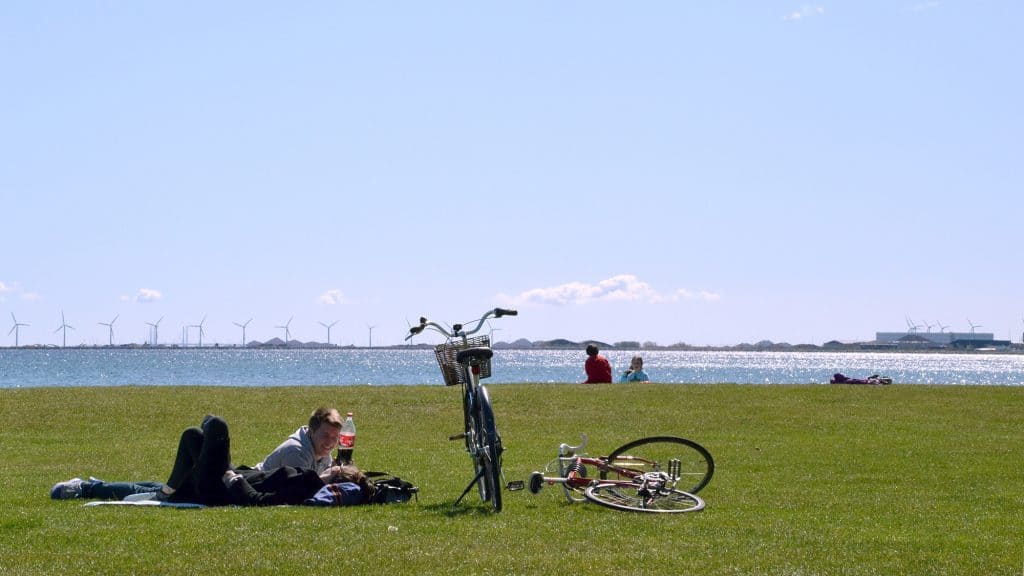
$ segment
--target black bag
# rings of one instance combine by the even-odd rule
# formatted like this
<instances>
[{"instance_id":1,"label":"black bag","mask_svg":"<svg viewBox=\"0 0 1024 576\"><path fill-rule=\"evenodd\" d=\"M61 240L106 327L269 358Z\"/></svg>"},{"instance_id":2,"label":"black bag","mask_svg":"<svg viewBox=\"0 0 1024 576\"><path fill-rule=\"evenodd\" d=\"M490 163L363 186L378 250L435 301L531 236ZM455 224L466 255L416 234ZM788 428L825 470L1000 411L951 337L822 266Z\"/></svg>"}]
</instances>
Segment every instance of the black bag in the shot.
<instances>
[{"instance_id":1,"label":"black bag","mask_svg":"<svg viewBox=\"0 0 1024 576\"><path fill-rule=\"evenodd\" d=\"M385 504L406 502L418 495L418 488L410 482L384 472L375 472L370 471L365 472L367 483L371 488L367 503L378 504Z\"/></svg>"}]
</instances>

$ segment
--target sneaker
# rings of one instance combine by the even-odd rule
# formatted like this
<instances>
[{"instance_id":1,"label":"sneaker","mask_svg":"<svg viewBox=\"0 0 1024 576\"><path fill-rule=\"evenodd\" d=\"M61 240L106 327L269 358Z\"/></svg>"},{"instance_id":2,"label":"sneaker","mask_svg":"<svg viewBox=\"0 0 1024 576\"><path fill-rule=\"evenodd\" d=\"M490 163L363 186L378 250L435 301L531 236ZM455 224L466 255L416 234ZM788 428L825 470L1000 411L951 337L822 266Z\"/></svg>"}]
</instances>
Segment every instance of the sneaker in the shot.
<instances>
[{"instance_id":1,"label":"sneaker","mask_svg":"<svg viewBox=\"0 0 1024 576\"><path fill-rule=\"evenodd\" d=\"M82 485L84 481L80 478L75 477L67 481L56 483L51 490L50 495L53 500L81 498L82 494Z\"/></svg>"}]
</instances>

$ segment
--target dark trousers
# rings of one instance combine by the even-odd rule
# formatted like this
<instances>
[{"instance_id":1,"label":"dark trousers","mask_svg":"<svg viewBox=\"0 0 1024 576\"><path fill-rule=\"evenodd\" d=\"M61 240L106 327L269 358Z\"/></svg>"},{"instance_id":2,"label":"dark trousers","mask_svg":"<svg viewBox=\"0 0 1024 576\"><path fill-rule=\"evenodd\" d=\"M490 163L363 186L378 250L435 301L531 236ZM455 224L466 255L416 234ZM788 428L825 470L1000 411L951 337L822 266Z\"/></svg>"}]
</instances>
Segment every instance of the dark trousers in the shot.
<instances>
[{"instance_id":1,"label":"dark trousers","mask_svg":"<svg viewBox=\"0 0 1024 576\"><path fill-rule=\"evenodd\" d=\"M199 427L191 427L183 431L179 441L179 445L173 469L166 484L176 491L171 497L171 501L197 502L211 505L226 504L228 500L228 492L222 480L223 474L231 468L230 441L227 423L219 417L207 415Z\"/></svg>"}]
</instances>

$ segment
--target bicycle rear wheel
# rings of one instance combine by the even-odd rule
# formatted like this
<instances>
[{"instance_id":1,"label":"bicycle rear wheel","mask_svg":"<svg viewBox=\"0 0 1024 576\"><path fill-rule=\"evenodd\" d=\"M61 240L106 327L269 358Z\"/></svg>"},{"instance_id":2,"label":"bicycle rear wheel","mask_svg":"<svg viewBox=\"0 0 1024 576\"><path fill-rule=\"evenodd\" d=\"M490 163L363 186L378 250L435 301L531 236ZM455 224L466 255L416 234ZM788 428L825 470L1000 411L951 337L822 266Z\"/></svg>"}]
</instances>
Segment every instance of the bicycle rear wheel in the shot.
<instances>
[{"instance_id":1,"label":"bicycle rear wheel","mask_svg":"<svg viewBox=\"0 0 1024 576\"><path fill-rule=\"evenodd\" d=\"M665 488L654 490L648 493L641 493L639 485L630 485L614 482L600 482L588 487L584 493L587 499L597 504L614 509L620 510L653 513L681 513L699 511L705 507L704 501L698 496L675 489Z\"/></svg>"},{"instance_id":2,"label":"bicycle rear wheel","mask_svg":"<svg viewBox=\"0 0 1024 576\"><path fill-rule=\"evenodd\" d=\"M501 462L501 457L503 450L500 436L497 430L493 410L487 389L483 386L478 386L477 390L478 422L479 427L476 437L480 445L478 446L479 462L478 466L483 469L483 474L480 479L481 489L481 497L485 500L490 500L496 513L502 509Z\"/></svg>"},{"instance_id":3,"label":"bicycle rear wheel","mask_svg":"<svg viewBox=\"0 0 1024 576\"><path fill-rule=\"evenodd\" d=\"M714 462L709 452L702 446L688 439L668 436L657 436L644 438L625 444L612 452L608 459L609 464L629 470L629 474L619 474L610 470L602 470L600 474L601 479L622 480L631 478L640 474L655 471L669 472L671 465L678 461L678 473L674 472L672 486L676 489L691 494L696 494L709 483L714 471Z\"/></svg>"},{"instance_id":4,"label":"bicycle rear wheel","mask_svg":"<svg viewBox=\"0 0 1024 576\"><path fill-rule=\"evenodd\" d=\"M482 501L487 501L489 494L487 487L481 477L482 461L482 447L483 442L480 437L481 426L479 424L480 416L477 397L471 384L463 384L463 402L465 425L465 433L464 438L466 449L470 456L473 463L473 471L479 495Z\"/></svg>"}]
</instances>

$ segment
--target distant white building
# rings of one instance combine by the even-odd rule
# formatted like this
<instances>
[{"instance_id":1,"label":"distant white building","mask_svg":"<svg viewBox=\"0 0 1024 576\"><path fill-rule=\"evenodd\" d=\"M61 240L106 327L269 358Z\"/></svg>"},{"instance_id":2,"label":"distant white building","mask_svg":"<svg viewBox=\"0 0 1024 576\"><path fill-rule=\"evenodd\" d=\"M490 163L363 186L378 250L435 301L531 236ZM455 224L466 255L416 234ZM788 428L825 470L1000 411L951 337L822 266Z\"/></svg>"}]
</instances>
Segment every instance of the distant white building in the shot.
<instances>
[{"instance_id":1,"label":"distant white building","mask_svg":"<svg viewBox=\"0 0 1024 576\"><path fill-rule=\"evenodd\" d=\"M922 338L939 345L948 346L954 341L958 340L975 341L990 341L994 340L994 334L981 332L913 332L903 331L901 332L876 332L876 341L883 343L894 343L910 335Z\"/></svg>"}]
</instances>

